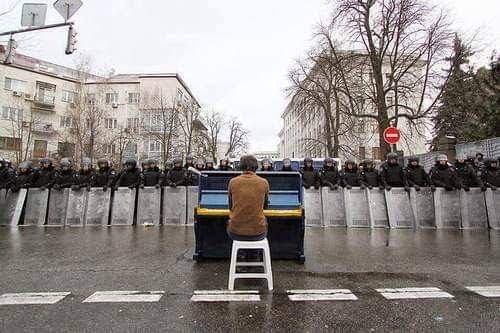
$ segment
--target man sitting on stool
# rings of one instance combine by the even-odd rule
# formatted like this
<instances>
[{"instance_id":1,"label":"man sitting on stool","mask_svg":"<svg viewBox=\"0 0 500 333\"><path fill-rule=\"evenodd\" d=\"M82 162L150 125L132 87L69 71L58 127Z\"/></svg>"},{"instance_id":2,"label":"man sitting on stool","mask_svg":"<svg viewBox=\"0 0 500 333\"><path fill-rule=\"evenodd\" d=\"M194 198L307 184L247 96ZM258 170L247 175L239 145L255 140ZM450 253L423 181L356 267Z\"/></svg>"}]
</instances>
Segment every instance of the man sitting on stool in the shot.
<instances>
[{"instance_id":1,"label":"man sitting on stool","mask_svg":"<svg viewBox=\"0 0 500 333\"><path fill-rule=\"evenodd\" d=\"M229 201L230 219L227 231L230 238L237 241L259 241L265 239L267 235L267 223L264 214L264 209L268 207L269 185L267 180L256 175L255 171L259 168L257 160L254 156L248 155L240 158L240 167L244 174L232 179L229 183L228 191Z\"/></svg>"}]
</instances>

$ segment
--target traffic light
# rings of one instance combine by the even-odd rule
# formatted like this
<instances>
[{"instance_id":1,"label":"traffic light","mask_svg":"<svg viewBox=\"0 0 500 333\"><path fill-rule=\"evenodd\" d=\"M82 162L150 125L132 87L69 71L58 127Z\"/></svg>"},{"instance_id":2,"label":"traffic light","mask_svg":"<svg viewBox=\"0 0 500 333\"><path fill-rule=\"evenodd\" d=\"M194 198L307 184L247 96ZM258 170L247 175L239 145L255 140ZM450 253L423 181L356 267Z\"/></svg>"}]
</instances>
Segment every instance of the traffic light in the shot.
<instances>
[{"instance_id":1,"label":"traffic light","mask_svg":"<svg viewBox=\"0 0 500 333\"><path fill-rule=\"evenodd\" d=\"M76 38L77 34L77 33L73 25L70 25L68 32L67 43L65 52L67 55L74 54L72 53L76 50L75 46L77 42Z\"/></svg>"},{"instance_id":2,"label":"traffic light","mask_svg":"<svg viewBox=\"0 0 500 333\"><path fill-rule=\"evenodd\" d=\"M12 64L15 56L16 55L17 43L13 38L12 35L9 40L6 52L6 56L4 62L6 64Z\"/></svg>"}]
</instances>

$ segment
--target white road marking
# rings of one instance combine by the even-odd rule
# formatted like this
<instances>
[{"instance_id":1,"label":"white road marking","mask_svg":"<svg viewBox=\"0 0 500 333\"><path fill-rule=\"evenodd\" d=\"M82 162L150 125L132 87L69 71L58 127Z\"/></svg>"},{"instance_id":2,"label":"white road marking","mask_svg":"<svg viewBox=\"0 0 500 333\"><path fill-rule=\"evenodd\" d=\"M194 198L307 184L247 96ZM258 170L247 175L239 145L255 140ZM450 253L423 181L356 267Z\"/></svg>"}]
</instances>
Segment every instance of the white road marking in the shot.
<instances>
[{"instance_id":1,"label":"white road marking","mask_svg":"<svg viewBox=\"0 0 500 333\"><path fill-rule=\"evenodd\" d=\"M191 299L192 302L259 302L261 299L258 291L246 290L233 291L225 290L208 290L204 291L195 291Z\"/></svg>"},{"instance_id":2,"label":"white road marking","mask_svg":"<svg viewBox=\"0 0 500 333\"><path fill-rule=\"evenodd\" d=\"M27 305L34 304L32 305L43 304L54 304L65 298L67 296L71 294L70 292L42 292L38 293L12 293L4 294L0 296L0 305Z\"/></svg>"},{"instance_id":3,"label":"white road marking","mask_svg":"<svg viewBox=\"0 0 500 333\"><path fill-rule=\"evenodd\" d=\"M350 290L346 289L329 289L327 290L288 290L287 293L289 294L288 297L291 301L332 301L355 300L359 300Z\"/></svg>"},{"instance_id":4,"label":"white road marking","mask_svg":"<svg viewBox=\"0 0 500 333\"><path fill-rule=\"evenodd\" d=\"M416 287L409 288L396 288L376 289L383 297L390 300L395 299L411 299L434 298L453 298L454 296L435 287L426 287L422 288Z\"/></svg>"},{"instance_id":5,"label":"white road marking","mask_svg":"<svg viewBox=\"0 0 500 333\"><path fill-rule=\"evenodd\" d=\"M139 291L99 291L101 292L96 292L82 302L85 303L107 303L130 302L158 302L164 294L164 291L145 291L147 292Z\"/></svg>"},{"instance_id":6,"label":"white road marking","mask_svg":"<svg viewBox=\"0 0 500 333\"><path fill-rule=\"evenodd\" d=\"M486 297L500 297L500 286L469 286L465 288L480 295Z\"/></svg>"}]
</instances>

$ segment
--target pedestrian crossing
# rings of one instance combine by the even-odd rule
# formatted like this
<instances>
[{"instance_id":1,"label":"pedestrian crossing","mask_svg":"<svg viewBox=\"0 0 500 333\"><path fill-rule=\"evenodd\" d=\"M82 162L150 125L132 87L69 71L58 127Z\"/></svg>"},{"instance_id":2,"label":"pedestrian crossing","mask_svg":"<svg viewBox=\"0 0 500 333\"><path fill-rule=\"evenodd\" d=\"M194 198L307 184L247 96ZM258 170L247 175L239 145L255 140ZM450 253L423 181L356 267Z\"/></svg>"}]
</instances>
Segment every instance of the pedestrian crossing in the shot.
<instances>
[{"instance_id":1,"label":"pedestrian crossing","mask_svg":"<svg viewBox=\"0 0 500 333\"><path fill-rule=\"evenodd\" d=\"M86 304L97 303L157 303L166 295L166 291L120 291L96 291L81 302ZM237 291L221 290L195 290L189 301L196 303L231 302L262 302L264 295L280 296L280 292L262 294L257 290L241 290ZM358 301L364 297L359 297L349 289L292 289L285 292L287 299L292 302L315 302ZM407 287L405 288L383 288L373 289L373 291L387 301L398 300L437 299L452 299L456 297L449 292L436 287ZM53 305L62 301L67 297L74 294L70 292L27 292L23 293L7 293L0 295L0 306L31 305ZM494 286L468 286L464 287L466 293L474 294L486 298L500 298L500 285Z\"/></svg>"}]
</instances>

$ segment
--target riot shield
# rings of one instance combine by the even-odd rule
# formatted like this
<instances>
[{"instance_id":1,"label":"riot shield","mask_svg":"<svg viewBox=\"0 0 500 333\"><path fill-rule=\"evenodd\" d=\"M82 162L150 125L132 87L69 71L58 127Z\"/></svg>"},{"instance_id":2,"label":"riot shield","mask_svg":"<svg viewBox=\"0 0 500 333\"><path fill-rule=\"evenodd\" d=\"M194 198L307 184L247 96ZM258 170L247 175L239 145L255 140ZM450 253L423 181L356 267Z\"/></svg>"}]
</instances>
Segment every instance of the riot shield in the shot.
<instances>
[{"instance_id":1,"label":"riot shield","mask_svg":"<svg viewBox=\"0 0 500 333\"><path fill-rule=\"evenodd\" d=\"M305 220L306 226L322 226L322 211L321 196L321 192L317 189L304 189L304 198Z\"/></svg>"},{"instance_id":2,"label":"riot shield","mask_svg":"<svg viewBox=\"0 0 500 333\"><path fill-rule=\"evenodd\" d=\"M161 194L161 189L153 187L146 187L139 190L138 196L137 217L137 224L140 225L150 224L153 225L160 225Z\"/></svg>"},{"instance_id":3,"label":"riot shield","mask_svg":"<svg viewBox=\"0 0 500 333\"><path fill-rule=\"evenodd\" d=\"M49 195L49 189L41 190L38 188L29 188L27 196L26 201L24 218L23 225L33 225L37 226L44 225L45 223L48 205Z\"/></svg>"},{"instance_id":4,"label":"riot shield","mask_svg":"<svg viewBox=\"0 0 500 333\"><path fill-rule=\"evenodd\" d=\"M461 189L460 194L461 222L462 229L484 229L488 228L488 220L485 199L484 192L482 192L480 188L472 188L467 192Z\"/></svg>"},{"instance_id":5,"label":"riot shield","mask_svg":"<svg viewBox=\"0 0 500 333\"><path fill-rule=\"evenodd\" d=\"M104 226L108 225L109 215L110 211L111 197L111 190L103 191L102 188L92 188L88 195L87 205L86 209L85 218L85 226Z\"/></svg>"},{"instance_id":6,"label":"riot shield","mask_svg":"<svg viewBox=\"0 0 500 333\"><path fill-rule=\"evenodd\" d=\"M168 187L164 187L163 206L163 225L186 225L186 217L187 213L186 208L186 187L181 186L176 188Z\"/></svg>"},{"instance_id":7,"label":"riot shield","mask_svg":"<svg viewBox=\"0 0 500 333\"><path fill-rule=\"evenodd\" d=\"M328 187L322 187L322 201L323 221L325 226L338 227L346 227L346 222L345 209L343 188L339 188L338 190L332 190Z\"/></svg>"},{"instance_id":8,"label":"riot shield","mask_svg":"<svg viewBox=\"0 0 500 333\"><path fill-rule=\"evenodd\" d=\"M188 187L187 188L187 224L192 225L194 224L194 211L198 204L199 189L198 186L190 186Z\"/></svg>"},{"instance_id":9,"label":"riot shield","mask_svg":"<svg viewBox=\"0 0 500 333\"><path fill-rule=\"evenodd\" d=\"M392 188L391 191L385 191L385 195L387 204L387 209L389 218L390 228L414 228L415 226L414 218L411 207L409 194L406 192L404 188Z\"/></svg>"},{"instance_id":10,"label":"riot shield","mask_svg":"<svg viewBox=\"0 0 500 333\"><path fill-rule=\"evenodd\" d=\"M344 188L344 197L346 212L346 218L348 227L370 228L370 223L368 202L367 198L366 191L357 187L356 187L349 190Z\"/></svg>"},{"instance_id":11,"label":"riot shield","mask_svg":"<svg viewBox=\"0 0 500 333\"><path fill-rule=\"evenodd\" d=\"M369 210L370 222L372 228L379 228L377 227L385 228L389 228L389 222L386 204L386 200L384 194L385 190L381 190L377 188L370 189L372 190L367 189L367 198L369 206Z\"/></svg>"},{"instance_id":12,"label":"riot shield","mask_svg":"<svg viewBox=\"0 0 500 333\"><path fill-rule=\"evenodd\" d=\"M7 190L5 189L0 189L0 211L6 210L5 209L6 201Z\"/></svg>"},{"instance_id":13,"label":"riot shield","mask_svg":"<svg viewBox=\"0 0 500 333\"><path fill-rule=\"evenodd\" d=\"M22 212L27 194L27 189L21 189L17 192L7 191L0 214L0 225L5 226L16 226L19 224Z\"/></svg>"},{"instance_id":14,"label":"riot shield","mask_svg":"<svg viewBox=\"0 0 500 333\"><path fill-rule=\"evenodd\" d=\"M432 190L428 187L424 187L417 191L413 188L411 189L410 196L410 201L412 206L412 210L417 227L422 228L436 228L435 219L434 199Z\"/></svg>"},{"instance_id":15,"label":"riot shield","mask_svg":"<svg viewBox=\"0 0 500 333\"><path fill-rule=\"evenodd\" d=\"M69 194L65 224L68 226L85 226L85 215L87 208L88 196L89 192L85 189L81 189L76 191L71 190Z\"/></svg>"},{"instance_id":16,"label":"riot shield","mask_svg":"<svg viewBox=\"0 0 500 333\"><path fill-rule=\"evenodd\" d=\"M461 224L461 219L460 198L459 191L454 190L452 191L447 191L443 188L437 188L434 194L434 203L435 209L436 227L439 229L452 229L459 228Z\"/></svg>"},{"instance_id":17,"label":"riot shield","mask_svg":"<svg viewBox=\"0 0 500 333\"><path fill-rule=\"evenodd\" d=\"M50 191L48 212L47 225L52 226L64 226L66 216L69 194L71 190L69 188L59 189L60 190L51 189Z\"/></svg>"},{"instance_id":18,"label":"riot shield","mask_svg":"<svg viewBox=\"0 0 500 333\"><path fill-rule=\"evenodd\" d=\"M490 189L488 189L485 194L487 210L489 224L490 228L496 230L500 230L500 190L493 191Z\"/></svg>"},{"instance_id":19,"label":"riot shield","mask_svg":"<svg viewBox=\"0 0 500 333\"><path fill-rule=\"evenodd\" d=\"M132 225L134 221L135 204L136 194L136 189L130 189L126 187L121 187L114 191L112 207L111 212L111 225Z\"/></svg>"}]
</instances>

